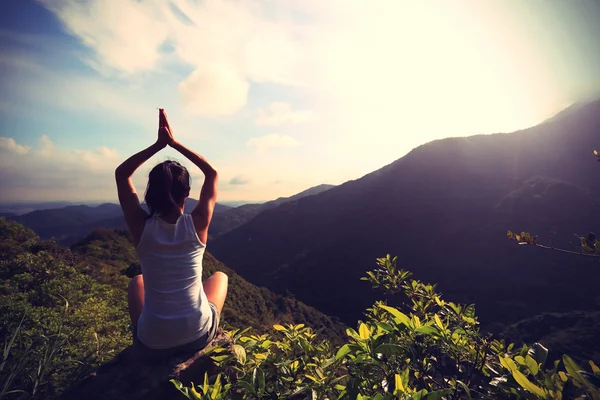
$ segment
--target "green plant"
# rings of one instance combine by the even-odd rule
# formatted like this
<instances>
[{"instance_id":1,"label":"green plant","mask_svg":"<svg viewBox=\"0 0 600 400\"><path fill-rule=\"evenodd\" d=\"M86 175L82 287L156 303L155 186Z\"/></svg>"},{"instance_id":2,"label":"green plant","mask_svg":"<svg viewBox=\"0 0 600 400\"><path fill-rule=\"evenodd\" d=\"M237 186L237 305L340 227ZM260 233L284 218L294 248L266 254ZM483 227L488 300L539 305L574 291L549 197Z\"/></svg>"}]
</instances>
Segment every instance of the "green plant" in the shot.
<instances>
[{"instance_id":1,"label":"green plant","mask_svg":"<svg viewBox=\"0 0 600 400\"><path fill-rule=\"evenodd\" d=\"M508 230L507 235L509 239L517 241L519 245L531 245L540 248L554 250L560 252L576 255L592 257L600 257L600 241L598 241L594 233L590 233L586 236L575 235L579 241L580 251L572 251L555 247L551 245L546 245L538 243L538 236L534 236L527 232L522 232L518 234Z\"/></svg>"},{"instance_id":2,"label":"green plant","mask_svg":"<svg viewBox=\"0 0 600 400\"><path fill-rule=\"evenodd\" d=\"M303 325L275 325L273 334L247 335L248 329L229 331L234 347L215 347L207 351L219 367L226 385L219 384L218 399L371 399L375 400L410 399L550 399L583 398L600 399L600 369L590 360L591 372L585 371L566 355L549 369L545 368L548 351L540 344L518 348L480 333L474 305L464 305L445 301L434 286L410 278L410 273L397 267L397 258L388 256L377 259L377 269L368 272L364 279L398 303L395 307L379 301L366 311L366 320L358 322L357 329L347 328L347 342L337 348L319 339L311 329ZM175 386L187 396L193 390L174 380ZM212 391L205 376L204 396Z\"/></svg>"}]
</instances>

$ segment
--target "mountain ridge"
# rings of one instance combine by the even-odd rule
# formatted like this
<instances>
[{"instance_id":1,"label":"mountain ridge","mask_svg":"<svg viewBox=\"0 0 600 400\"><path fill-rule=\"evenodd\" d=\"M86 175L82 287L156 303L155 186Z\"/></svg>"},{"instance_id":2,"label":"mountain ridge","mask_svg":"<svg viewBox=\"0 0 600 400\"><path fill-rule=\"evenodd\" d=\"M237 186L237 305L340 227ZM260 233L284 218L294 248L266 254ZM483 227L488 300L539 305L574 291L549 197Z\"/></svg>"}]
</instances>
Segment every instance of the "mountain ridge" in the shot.
<instances>
[{"instance_id":1,"label":"mountain ridge","mask_svg":"<svg viewBox=\"0 0 600 400\"><path fill-rule=\"evenodd\" d=\"M572 276L563 280L556 270L570 264L587 279L599 278L580 261L521 250L505 239L506 230L528 229L558 243L567 243L574 233L586 233L600 210L600 173L591 152L597 144L600 127L600 101L595 101L550 122L516 132L443 139L419 146L403 157L378 170L319 194L263 212L249 222L215 240L212 245L213 253L253 282L277 290L287 290L327 313L351 320L374 299L356 294L367 289L356 282L376 257L391 253L407 261L408 268L424 279L439 282L442 289L463 301L478 303L488 321L511 321L546 311L560 311L556 307L585 307L586 297L595 295L588 282L577 282ZM528 293L529 283L518 282L518 273L532 280L538 274L545 274L539 298L580 284L584 289L574 294L570 304L561 304L551 299L546 303ZM510 300L501 283L493 280L491 292L477 287L490 280L494 270L506 275L505 284L514 285L517 299ZM505 198L518 190L528 194L529 208L520 207L521 197L511 203ZM541 208L543 204L556 204L561 213L551 216ZM348 289L348 293L332 293L333 281ZM576 204L569 204L570 195L577 197ZM498 293L498 301L487 301Z\"/></svg>"},{"instance_id":2,"label":"mountain ridge","mask_svg":"<svg viewBox=\"0 0 600 400\"><path fill-rule=\"evenodd\" d=\"M95 228L104 228L127 229L119 203L102 203L94 206L82 204L69 204L63 207L36 210L23 214L17 214L3 211L0 216L16 221L32 229L43 239L49 239L53 237L61 244L70 245L82 239ZM334 186L322 184L308 189L289 197L283 197L260 204L249 204L236 207L232 207L216 203L213 219L209 232L211 239L223 231L228 231L246 222L262 211L276 206L280 204L324 191ZM188 198L183 212L190 213L198 203L198 199Z\"/></svg>"}]
</instances>

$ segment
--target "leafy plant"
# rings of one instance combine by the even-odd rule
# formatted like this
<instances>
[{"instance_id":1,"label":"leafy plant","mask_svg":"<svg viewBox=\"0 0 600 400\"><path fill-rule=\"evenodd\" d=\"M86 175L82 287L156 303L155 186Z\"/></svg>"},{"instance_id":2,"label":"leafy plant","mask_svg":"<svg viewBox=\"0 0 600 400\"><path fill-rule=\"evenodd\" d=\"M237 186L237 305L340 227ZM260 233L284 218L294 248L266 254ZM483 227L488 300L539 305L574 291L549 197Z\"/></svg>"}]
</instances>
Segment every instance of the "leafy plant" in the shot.
<instances>
[{"instance_id":1,"label":"leafy plant","mask_svg":"<svg viewBox=\"0 0 600 400\"><path fill-rule=\"evenodd\" d=\"M507 235L509 239L517 241L521 245L530 245L545 249L548 249L571 254L583 256L600 257L600 241L598 241L594 233L590 233L586 236L574 235L578 238L581 251L572 251L555 247L551 245L546 245L538 243L538 236L534 236L527 232L521 232L519 235L508 230Z\"/></svg>"},{"instance_id":2,"label":"leafy plant","mask_svg":"<svg viewBox=\"0 0 600 400\"><path fill-rule=\"evenodd\" d=\"M410 278L410 272L397 268L397 258L388 256L377 259L377 269L368 272L364 279L390 296L403 300L397 308L380 301L366 311L366 320L358 322L357 329L347 328L347 342L338 347L332 347L304 325L275 325L273 334L247 335L248 329L230 331L234 349L217 347L208 352L221 369L226 385L219 388L219 399L374 399L381 400L404 399L488 399L492 398L527 399L599 398L600 369L590 360L591 372L587 372L566 355L546 370L548 350L539 344L519 348L480 333L474 306L448 302L436 291L436 287ZM186 395L192 390L175 381L175 386ZM205 394L212 390L205 376Z\"/></svg>"}]
</instances>

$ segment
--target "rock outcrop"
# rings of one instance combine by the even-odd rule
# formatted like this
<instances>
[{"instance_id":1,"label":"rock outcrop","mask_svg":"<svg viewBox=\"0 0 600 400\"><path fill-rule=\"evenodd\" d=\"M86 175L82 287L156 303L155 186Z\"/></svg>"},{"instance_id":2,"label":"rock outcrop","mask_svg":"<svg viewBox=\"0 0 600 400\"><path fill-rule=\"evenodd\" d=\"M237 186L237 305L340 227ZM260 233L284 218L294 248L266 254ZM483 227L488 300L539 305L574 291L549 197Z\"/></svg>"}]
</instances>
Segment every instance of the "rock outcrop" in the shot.
<instances>
[{"instance_id":1,"label":"rock outcrop","mask_svg":"<svg viewBox=\"0 0 600 400\"><path fill-rule=\"evenodd\" d=\"M210 357L204 355L205 350L213 346L231 344L231 339L220 328L217 336L205 349L194 354L183 354L162 359L148 359L141 354L134 344L117 355L114 359L98 368L95 372L74 386L68 389L60 396L60 400L83 399L87 400L140 399L171 399L184 398L169 381L175 379L187 384L191 382L199 384L203 383L204 373L208 372L210 376L216 367Z\"/></svg>"}]
</instances>

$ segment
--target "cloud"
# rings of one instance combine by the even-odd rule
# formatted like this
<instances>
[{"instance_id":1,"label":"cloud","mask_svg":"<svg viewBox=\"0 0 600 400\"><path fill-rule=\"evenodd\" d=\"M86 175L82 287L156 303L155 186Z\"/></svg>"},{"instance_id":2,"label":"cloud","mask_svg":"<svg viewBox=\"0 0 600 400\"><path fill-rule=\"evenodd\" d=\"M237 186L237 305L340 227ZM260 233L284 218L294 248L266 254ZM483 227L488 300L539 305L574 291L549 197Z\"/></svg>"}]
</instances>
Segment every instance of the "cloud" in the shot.
<instances>
[{"instance_id":1,"label":"cloud","mask_svg":"<svg viewBox=\"0 0 600 400\"><path fill-rule=\"evenodd\" d=\"M242 175L237 175L239 176L235 176L228 181L228 184L231 185L245 185L251 182L250 181L250 180L244 176Z\"/></svg>"},{"instance_id":2,"label":"cloud","mask_svg":"<svg viewBox=\"0 0 600 400\"><path fill-rule=\"evenodd\" d=\"M265 150L271 148L289 148L298 146L299 142L294 138L290 136L286 135L277 134L273 133L275 134L270 134L259 137L252 138L247 141L247 146L256 148L260 151Z\"/></svg>"},{"instance_id":3,"label":"cloud","mask_svg":"<svg viewBox=\"0 0 600 400\"><path fill-rule=\"evenodd\" d=\"M258 116L253 123L258 126L278 126L288 124L297 124L309 122L313 116L312 112L308 110L293 110L289 104L284 102L276 102L269 104L267 109L258 110Z\"/></svg>"},{"instance_id":4,"label":"cloud","mask_svg":"<svg viewBox=\"0 0 600 400\"><path fill-rule=\"evenodd\" d=\"M90 150L70 150L57 147L48 136L42 135L34 148L17 143L14 138L0 137L0 169L2 173L0 177L0 185L3 189L0 197L0 201L45 200L69 200L68 195L73 201L78 199L85 200L114 198L115 191L113 171L120 161L116 150L105 147L100 147Z\"/></svg>"},{"instance_id":5,"label":"cloud","mask_svg":"<svg viewBox=\"0 0 600 400\"><path fill-rule=\"evenodd\" d=\"M20 145L12 138L0 137L0 149L7 152L21 155L26 153L30 150L29 146Z\"/></svg>"},{"instance_id":6,"label":"cloud","mask_svg":"<svg viewBox=\"0 0 600 400\"><path fill-rule=\"evenodd\" d=\"M224 66L212 65L204 68L197 69L186 79L179 84L179 91L187 110L191 113L205 116L218 115L225 115L232 114L245 106L246 104L249 87L249 83L236 71Z\"/></svg>"},{"instance_id":7,"label":"cloud","mask_svg":"<svg viewBox=\"0 0 600 400\"><path fill-rule=\"evenodd\" d=\"M65 30L95 52L94 56L86 60L93 66L104 65L115 70L130 73L151 70L156 67L160 56L158 48L167 38L168 28L161 14L166 7L152 1L138 1L100 0L85 1L57 0L41 0L42 4L54 13L63 24Z\"/></svg>"},{"instance_id":8,"label":"cloud","mask_svg":"<svg viewBox=\"0 0 600 400\"><path fill-rule=\"evenodd\" d=\"M290 84L297 80L295 73L299 59L299 36L295 34L291 17L278 12L279 18L273 18L271 5L253 1L238 2L222 0L191 2L184 0L161 1L99 0L76 1L72 0L40 0L42 4L56 15L68 33L80 40L92 52L82 56L87 63L103 75L129 78L147 75L159 71L193 71L179 83L179 91L184 108L193 115L216 116L233 114L246 105L251 82ZM275 9L287 12L287 6L276 5Z\"/></svg>"}]
</instances>

